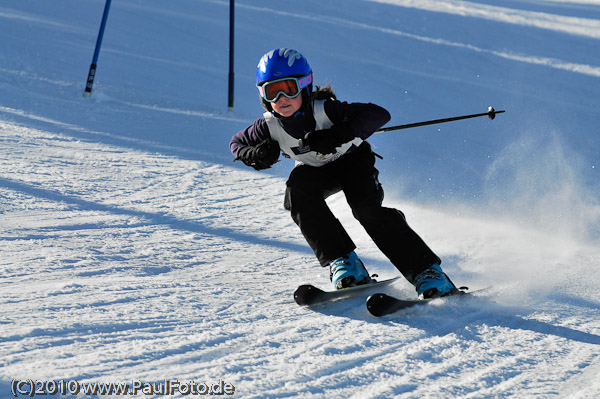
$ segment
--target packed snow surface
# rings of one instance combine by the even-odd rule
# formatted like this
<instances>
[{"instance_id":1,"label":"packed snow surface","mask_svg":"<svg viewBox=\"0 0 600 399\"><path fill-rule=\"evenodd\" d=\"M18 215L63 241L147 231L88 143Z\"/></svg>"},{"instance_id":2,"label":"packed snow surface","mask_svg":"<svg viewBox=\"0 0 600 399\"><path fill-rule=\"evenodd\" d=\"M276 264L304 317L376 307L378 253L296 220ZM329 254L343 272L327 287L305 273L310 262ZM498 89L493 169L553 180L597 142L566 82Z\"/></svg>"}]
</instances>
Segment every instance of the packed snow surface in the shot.
<instances>
[{"instance_id":1,"label":"packed snow surface","mask_svg":"<svg viewBox=\"0 0 600 399\"><path fill-rule=\"evenodd\" d=\"M161 396L151 390L169 384L175 397L192 387L195 393L224 393L244 398L600 398L600 157L600 0L549 0L471 1L395 0L293 1L239 0L235 2L235 103L232 112L227 109L229 1L221 0L114 0L111 7L91 98L82 97L105 0L3 0L0 9L0 398L26 393L31 384L51 392L59 386L68 393L92 383L125 383L139 388L138 396ZM291 294L298 285L307 282L329 289L328 270L321 268L282 205L286 177L294 164L285 158L269 171L257 172L233 160L228 148L230 137L262 114L253 80L259 56L278 46L299 49L311 62L317 84L332 84L340 100L378 103L392 113L389 126L487 111L488 106L507 111L492 120L482 118L374 135L369 141L383 158L377 164L386 193L385 205L402 209L411 225L442 258L444 269L456 283L476 289L491 286L489 293L468 302L443 301L381 318L370 317L361 298L308 309L296 305ZM328 201L353 238L369 271L384 279L399 275L353 218L342 194ZM399 297L415 297L414 288L402 278L385 291ZM80 389L80 397L97 396Z\"/></svg>"}]
</instances>

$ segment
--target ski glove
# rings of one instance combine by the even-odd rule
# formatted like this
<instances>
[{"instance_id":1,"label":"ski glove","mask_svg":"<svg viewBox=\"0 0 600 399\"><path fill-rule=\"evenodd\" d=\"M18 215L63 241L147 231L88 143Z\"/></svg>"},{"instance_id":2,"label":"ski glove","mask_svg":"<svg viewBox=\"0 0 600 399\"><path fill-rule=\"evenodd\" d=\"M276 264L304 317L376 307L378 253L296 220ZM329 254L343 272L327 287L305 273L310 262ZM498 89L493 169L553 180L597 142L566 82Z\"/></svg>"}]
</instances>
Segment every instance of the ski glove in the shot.
<instances>
[{"instance_id":1,"label":"ski glove","mask_svg":"<svg viewBox=\"0 0 600 399\"><path fill-rule=\"evenodd\" d=\"M336 148L352 140L356 137L352 128L349 123L344 122L342 123L336 124L327 129L319 130L307 133L304 138L300 140L299 147L308 147L311 151L315 151L322 154L332 154L336 152Z\"/></svg>"},{"instance_id":2,"label":"ski glove","mask_svg":"<svg viewBox=\"0 0 600 399\"><path fill-rule=\"evenodd\" d=\"M263 170L269 168L278 161L280 154L280 148L278 142L270 139L267 139L262 142L254 146L248 146L241 149L238 153L238 155L235 160L240 160L248 166L252 167L256 170Z\"/></svg>"}]
</instances>

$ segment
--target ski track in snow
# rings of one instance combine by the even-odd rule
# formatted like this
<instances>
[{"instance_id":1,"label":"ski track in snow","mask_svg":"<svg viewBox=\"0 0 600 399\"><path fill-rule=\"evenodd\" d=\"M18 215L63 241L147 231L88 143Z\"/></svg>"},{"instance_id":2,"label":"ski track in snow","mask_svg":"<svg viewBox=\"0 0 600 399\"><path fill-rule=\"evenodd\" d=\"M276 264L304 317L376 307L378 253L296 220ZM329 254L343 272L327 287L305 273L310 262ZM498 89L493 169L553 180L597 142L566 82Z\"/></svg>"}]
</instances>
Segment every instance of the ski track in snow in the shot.
<instances>
[{"instance_id":1,"label":"ski track in snow","mask_svg":"<svg viewBox=\"0 0 600 399\"><path fill-rule=\"evenodd\" d=\"M600 39L600 20L552 16L542 13L532 13L499 7L479 5L474 8L475 3L459 2L447 2L415 0L368 0L372 1L453 14L464 16L469 16L526 26L533 26L550 30L558 30L590 37L594 39ZM338 25L360 29L372 30L387 34L442 46L455 47L478 53L484 53L510 60L548 67L592 76L600 77L600 66L575 63L553 58L482 48L469 43L463 43L449 40L410 33L397 29L371 25L334 17L295 13L274 10L252 6L241 5L241 7L292 18L306 19L326 23L334 26Z\"/></svg>"},{"instance_id":2,"label":"ski track in snow","mask_svg":"<svg viewBox=\"0 0 600 399\"><path fill-rule=\"evenodd\" d=\"M524 26L531 26L539 28L564 32L599 39L600 35L600 21L596 19L563 16L541 12L535 12L510 8L480 4L476 2L471 2L456 0L439 1L431 0L368 0L375 2L413 8L458 15L485 19ZM589 4L600 5L599 2Z\"/></svg>"},{"instance_id":3,"label":"ski track in snow","mask_svg":"<svg viewBox=\"0 0 600 399\"><path fill-rule=\"evenodd\" d=\"M396 198L394 190L387 190L386 204L404 210L410 223L444 260L445 269L457 284L477 288L493 285L490 295L460 304L441 302L377 319L369 315L361 298L309 309L296 306L291 295L297 284L311 282L327 288L329 271L320 267L282 205L286 178L239 167L224 153L231 134L252 121L256 108L243 104L235 113L223 113L212 103L216 81L226 75L217 67L199 63L189 48L205 37L217 37L212 25L226 25L226 1L154 1L150 4L114 2L95 90L91 100L80 97L86 65L72 60L90 56L102 2L63 1L64 9L31 1L11 0L0 7L0 31L7 36L0 61L0 397L9 397L12 379L73 380L84 382L160 382L167 379L213 383L223 380L236 386L234 397L353 398L590 398L600 396L600 297L596 267L600 259L597 241L586 235L581 225L598 220L598 205L544 197L535 217L513 217L461 207L427 206ZM564 60L533 55L538 49L532 46L528 56L455 39L413 33L421 28L391 29L393 18L379 27L359 12L384 7L381 1L354 1L346 12L358 9L353 16L332 16L323 2L308 2L313 12L295 10L293 1L279 8L265 2L238 5L241 33L261 31L254 18L258 15L282 29L290 20L351 30L357 34L355 45L367 50L358 33L407 38L412 42L440 45L451 65L453 49L466 49L476 59L498 58L532 66L539 75L571 71L577 88L596 85L600 67L576 61L578 54L564 54ZM460 1L388 1L393 4L454 15L467 15L592 40L599 38L596 18L567 17ZM342 195L328 201L353 238L371 273L387 278L398 275L353 218ZM165 54L146 51L131 32L148 21L168 24L174 39L191 41L180 44L185 56L166 54L175 46L164 33L145 32L153 46L166 41ZM519 162L520 141L496 157L494 173L506 173L503 162ZM345 69L337 65L350 56L308 37L318 54L334 54L340 79ZM151 134L186 133L189 124L199 136L188 135L189 146ZM401 279L385 291L396 296L414 296L414 288ZM184 70L201 82L201 94L180 90L193 85L185 78L176 78ZM257 50L246 43L241 61L253 69ZM163 73L152 81L138 62ZM598 5L596 0L572 0L564 3ZM403 65L427 76L420 63ZM555 102L571 100L557 92ZM514 179L531 185L523 174ZM566 175L573 186L578 175ZM386 55L372 63L387 63Z\"/></svg>"}]
</instances>

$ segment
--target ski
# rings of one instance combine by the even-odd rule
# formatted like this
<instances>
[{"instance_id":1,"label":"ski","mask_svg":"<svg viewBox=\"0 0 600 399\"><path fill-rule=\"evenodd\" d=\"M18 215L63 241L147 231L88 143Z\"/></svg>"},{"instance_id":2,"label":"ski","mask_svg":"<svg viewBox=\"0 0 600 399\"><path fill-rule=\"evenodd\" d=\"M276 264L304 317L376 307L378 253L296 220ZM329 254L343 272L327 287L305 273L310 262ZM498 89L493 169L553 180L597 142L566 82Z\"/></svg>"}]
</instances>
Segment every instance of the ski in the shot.
<instances>
[{"instance_id":1,"label":"ski","mask_svg":"<svg viewBox=\"0 0 600 399\"><path fill-rule=\"evenodd\" d=\"M333 291L326 291L309 284L299 286L294 293L294 298L297 304L303 306L309 306L331 301L352 297L360 295L365 295L377 286L378 289L390 284L400 278L400 276L380 281L373 280L367 284L342 289Z\"/></svg>"},{"instance_id":2,"label":"ski","mask_svg":"<svg viewBox=\"0 0 600 399\"><path fill-rule=\"evenodd\" d=\"M404 299L398 298L382 293L377 293L372 295L367 298L366 305L368 310L373 316L380 317L386 315L405 309L415 306L427 305L434 301L450 299L458 299L471 297L474 294L486 291L491 287L486 288L468 292L459 290L454 294L438 298L424 299Z\"/></svg>"}]
</instances>

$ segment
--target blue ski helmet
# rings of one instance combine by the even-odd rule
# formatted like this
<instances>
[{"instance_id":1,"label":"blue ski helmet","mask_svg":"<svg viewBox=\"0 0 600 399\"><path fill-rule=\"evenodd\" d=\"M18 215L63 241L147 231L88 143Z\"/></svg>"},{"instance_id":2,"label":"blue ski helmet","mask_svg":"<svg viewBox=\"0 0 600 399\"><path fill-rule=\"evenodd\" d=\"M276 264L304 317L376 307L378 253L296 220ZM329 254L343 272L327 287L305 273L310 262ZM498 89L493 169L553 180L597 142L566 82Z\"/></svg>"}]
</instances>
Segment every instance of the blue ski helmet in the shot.
<instances>
[{"instance_id":1,"label":"blue ski helmet","mask_svg":"<svg viewBox=\"0 0 600 399\"><path fill-rule=\"evenodd\" d=\"M257 66L256 77L256 82L257 86L267 81L290 76L298 77L311 75L312 70L306 58L299 52L295 50L286 48L278 48L270 51L262 56Z\"/></svg>"},{"instance_id":2,"label":"blue ski helmet","mask_svg":"<svg viewBox=\"0 0 600 399\"><path fill-rule=\"evenodd\" d=\"M257 87L268 81L288 77L304 77L306 76L310 78L309 83L302 91L302 97L304 106L308 105L312 90L312 70L307 60L302 54L295 50L286 48L279 48L270 51L261 57L257 66L256 77L256 83ZM272 112L272 107L270 103L261 97L261 104L265 110Z\"/></svg>"}]
</instances>

